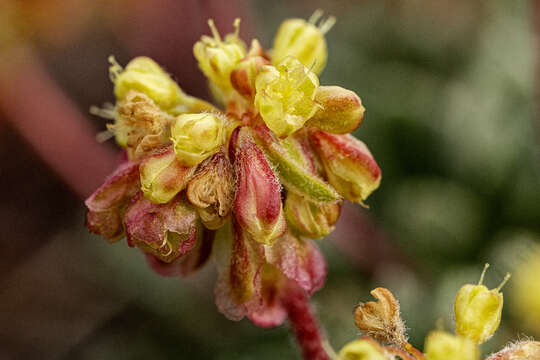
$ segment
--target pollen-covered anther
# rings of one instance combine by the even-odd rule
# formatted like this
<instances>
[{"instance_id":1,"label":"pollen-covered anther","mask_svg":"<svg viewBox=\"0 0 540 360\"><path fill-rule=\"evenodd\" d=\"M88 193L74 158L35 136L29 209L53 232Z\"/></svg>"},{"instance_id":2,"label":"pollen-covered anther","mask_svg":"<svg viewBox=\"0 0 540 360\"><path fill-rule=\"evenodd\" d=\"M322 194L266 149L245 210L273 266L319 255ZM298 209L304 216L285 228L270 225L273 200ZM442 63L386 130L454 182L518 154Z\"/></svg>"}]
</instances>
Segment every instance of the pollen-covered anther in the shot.
<instances>
[{"instance_id":1,"label":"pollen-covered anther","mask_svg":"<svg viewBox=\"0 0 540 360\"><path fill-rule=\"evenodd\" d=\"M280 137L286 137L303 127L306 121L314 115L318 108L315 98L316 91L319 86L319 81L316 75L295 58L287 57L275 66L264 66L257 76L255 84L256 92L254 102L262 118L270 130Z\"/></svg>"},{"instance_id":2,"label":"pollen-covered anther","mask_svg":"<svg viewBox=\"0 0 540 360\"><path fill-rule=\"evenodd\" d=\"M338 86L320 86L317 90L315 100L320 106L316 113L308 121L306 126L312 126L328 132L339 134L345 134L354 131L361 123L363 119L365 110L359 97L354 92Z\"/></svg>"},{"instance_id":3,"label":"pollen-covered anther","mask_svg":"<svg viewBox=\"0 0 540 360\"><path fill-rule=\"evenodd\" d=\"M323 14L321 10L317 10L308 21L296 18L287 20L282 23L275 38L272 53L272 63L277 64L289 55L298 58L302 64L312 69L316 74L320 74L326 65L327 57L327 47L324 35L331 29L335 22L335 18L332 17L319 21Z\"/></svg>"},{"instance_id":4,"label":"pollen-covered anther","mask_svg":"<svg viewBox=\"0 0 540 360\"><path fill-rule=\"evenodd\" d=\"M456 330L457 334L468 338L479 344L483 343L491 337L497 329L500 323L503 305L503 295L500 291L502 287L510 277L509 273L497 288L489 290L486 286L482 284L484 276L489 264L486 265L477 285L467 284L461 287L456 296L454 307L456 319Z\"/></svg>"},{"instance_id":5,"label":"pollen-covered anther","mask_svg":"<svg viewBox=\"0 0 540 360\"><path fill-rule=\"evenodd\" d=\"M232 165L229 161L224 152L219 152L204 163L191 181L187 184L186 193L188 199L197 209L203 223L208 229L214 230L221 227L227 219L231 212L234 200L235 190L235 179Z\"/></svg>"},{"instance_id":6,"label":"pollen-covered anther","mask_svg":"<svg viewBox=\"0 0 540 360\"><path fill-rule=\"evenodd\" d=\"M233 34L228 34L223 41L215 26L214 22L210 19L208 23L214 37L203 36L194 46L193 51L194 55L198 62L199 67L209 80L213 82L221 91L227 92L231 87L230 76L232 71L238 62L246 56L246 46L242 40L238 38L240 20L236 19L234 23L235 31Z\"/></svg>"},{"instance_id":7,"label":"pollen-covered anther","mask_svg":"<svg viewBox=\"0 0 540 360\"><path fill-rule=\"evenodd\" d=\"M217 115L206 113L198 114L184 114L177 117L173 123L171 129L171 138L173 142L177 159L185 166L193 166L198 164L219 151L221 145L225 142L226 138L225 120L221 115Z\"/></svg>"},{"instance_id":8,"label":"pollen-covered anther","mask_svg":"<svg viewBox=\"0 0 540 360\"><path fill-rule=\"evenodd\" d=\"M404 348L408 344L405 326L401 318L399 302L387 288L376 288L370 292L378 301L374 302L372 301L364 303L360 303L356 308L354 314L354 319L356 326L366 334L383 343L394 344Z\"/></svg>"}]
</instances>

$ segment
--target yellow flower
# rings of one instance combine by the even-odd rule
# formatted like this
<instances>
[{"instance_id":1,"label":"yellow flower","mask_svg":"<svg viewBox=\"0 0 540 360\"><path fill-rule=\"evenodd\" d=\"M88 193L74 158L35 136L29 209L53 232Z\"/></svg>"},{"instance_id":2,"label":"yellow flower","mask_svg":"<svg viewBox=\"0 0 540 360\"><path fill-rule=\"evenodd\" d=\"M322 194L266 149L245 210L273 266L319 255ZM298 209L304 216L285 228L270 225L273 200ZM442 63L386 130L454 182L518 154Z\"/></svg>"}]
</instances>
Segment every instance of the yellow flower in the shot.
<instances>
[{"instance_id":1,"label":"yellow flower","mask_svg":"<svg viewBox=\"0 0 540 360\"><path fill-rule=\"evenodd\" d=\"M214 37L202 36L201 40L196 43L193 48L194 55L198 62L199 67L206 77L216 85L221 91L228 92L232 87L230 80L230 74L240 60L246 56L246 46L243 41L238 38L240 20L236 19L234 23L235 31L233 34L228 34L223 42L211 18L208 23Z\"/></svg>"},{"instance_id":2,"label":"yellow flower","mask_svg":"<svg viewBox=\"0 0 540 360\"><path fill-rule=\"evenodd\" d=\"M198 114L184 114L177 117L171 128L171 135L177 159L185 166L193 166L198 164L210 156L218 152L220 147L225 142L225 131L224 120L216 115L204 113Z\"/></svg>"},{"instance_id":3,"label":"yellow flower","mask_svg":"<svg viewBox=\"0 0 540 360\"><path fill-rule=\"evenodd\" d=\"M473 360L478 359L478 346L471 340L467 338L451 334L441 330L431 331L426 340L424 351L426 355L426 360Z\"/></svg>"},{"instance_id":4,"label":"yellow flower","mask_svg":"<svg viewBox=\"0 0 540 360\"><path fill-rule=\"evenodd\" d=\"M274 41L272 57L272 62L275 66L289 56L297 58L305 67L312 68L313 73L320 74L326 65L327 57L327 47L324 35L329 31L335 22L335 17L330 17L316 26L316 24L322 15L322 10L317 10L307 22L302 19L289 19L283 22L279 29Z\"/></svg>"},{"instance_id":5,"label":"yellow flower","mask_svg":"<svg viewBox=\"0 0 540 360\"><path fill-rule=\"evenodd\" d=\"M263 66L256 79L256 93L254 102L267 126L279 137L285 137L302 128L306 121L316 113L318 107L315 101L316 90L319 86L319 81L316 75L294 58L287 57L275 67L271 66Z\"/></svg>"},{"instance_id":6,"label":"yellow flower","mask_svg":"<svg viewBox=\"0 0 540 360\"><path fill-rule=\"evenodd\" d=\"M345 345L340 351L338 355L338 360L386 360L389 358L384 355L384 351L378 343L373 340L369 338L362 338L351 342Z\"/></svg>"},{"instance_id":7,"label":"yellow flower","mask_svg":"<svg viewBox=\"0 0 540 360\"><path fill-rule=\"evenodd\" d=\"M507 274L504 280L497 288L490 290L482 284L484 276L489 264L486 264L478 285L467 284L462 287L457 294L454 307L456 319L456 330L457 334L470 339L480 344L489 339L497 329L500 323L503 304L503 295L499 291L511 275Z\"/></svg>"}]
</instances>

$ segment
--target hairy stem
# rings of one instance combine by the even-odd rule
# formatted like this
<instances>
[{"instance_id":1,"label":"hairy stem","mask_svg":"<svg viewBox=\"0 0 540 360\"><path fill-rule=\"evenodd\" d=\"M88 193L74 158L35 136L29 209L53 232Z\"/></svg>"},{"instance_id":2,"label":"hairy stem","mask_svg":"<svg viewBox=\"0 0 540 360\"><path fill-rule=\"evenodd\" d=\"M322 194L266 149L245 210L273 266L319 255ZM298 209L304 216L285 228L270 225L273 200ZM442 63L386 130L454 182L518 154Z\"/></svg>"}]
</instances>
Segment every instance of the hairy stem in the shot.
<instances>
[{"instance_id":1,"label":"hairy stem","mask_svg":"<svg viewBox=\"0 0 540 360\"><path fill-rule=\"evenodd\" d=\"M288 288L282 300L288 312L289 320L297 341L302 351L304 359L309 360L330 360L330 357L324 349L323 344L325 341L321 331L320 327L305 291L295 284L291 284Z\"/></svg>"}]
</instances>

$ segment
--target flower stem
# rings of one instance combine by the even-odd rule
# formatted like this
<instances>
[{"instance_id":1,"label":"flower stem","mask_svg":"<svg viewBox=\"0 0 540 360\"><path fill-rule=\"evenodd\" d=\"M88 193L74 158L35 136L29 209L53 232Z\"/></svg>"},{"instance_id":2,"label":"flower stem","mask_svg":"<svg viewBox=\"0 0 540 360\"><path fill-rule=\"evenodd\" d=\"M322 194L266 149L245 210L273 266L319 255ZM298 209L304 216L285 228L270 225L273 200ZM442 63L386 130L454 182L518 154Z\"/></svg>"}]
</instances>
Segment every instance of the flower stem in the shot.
<instances>
[{"instance_id":1,"label":"flower stem","mask_svg":"<svg viewBox=\"0 0 540 360\"><path fill-rule=\"evenodd\" d=\"M288 312L289 320L297 341L302 351L304 359L308 360L330 360L330 357L323 347L325 340L321 332L320 327L305 291L295 284L291 284L288 288L282 300Z\"/></svg>"}]
</instances>

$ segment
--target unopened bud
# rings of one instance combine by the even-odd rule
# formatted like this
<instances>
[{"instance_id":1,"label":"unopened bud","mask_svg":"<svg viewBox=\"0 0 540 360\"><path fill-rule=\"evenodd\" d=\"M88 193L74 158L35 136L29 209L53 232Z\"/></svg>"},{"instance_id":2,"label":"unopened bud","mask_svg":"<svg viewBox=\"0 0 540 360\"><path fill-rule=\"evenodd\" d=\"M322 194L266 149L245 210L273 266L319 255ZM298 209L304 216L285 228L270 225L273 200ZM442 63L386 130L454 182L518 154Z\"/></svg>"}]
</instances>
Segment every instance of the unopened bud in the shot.
<instances>
[{"instance_id":1,"label":"unopened bud","mask_svg":"<svg viewBox=\"0 0 540 360\"><path fill-rule=\"evenodd\" d=\"M482 284L484 276L489 264L486 264L478 285L467 284L461 287L456 296L454 307L456 319L456 330L457 334L470 339L479 344L488 340L494 333L497 329L500 323L503 304L503 294L499 291L509 278L510 274L507 274L502 283L496 288L490 290Z\"/></svg>"},{"instance_id":2,"label":"unopened bud","mask_svg":"<svg viewBox=\"0 0 540 360\"><path fill-rule=\"evenodd\" d=\"M315 101L321 106L314 115L307 121L306 126L312 126L331 133L344 134L354 131L362 122L365 110L359 97L354 92L338 86L320 86L317 91Z\"/></svg>"},{"instance_id":3,"label":"unopened bud","mask_svg":"<svg viewBox=\"0 0 540 360\"><path fill-rule=\"evenodd\" d=\"M255 143L248 127L238 129L236 140L235 164L237 177L237 191L234 206L234 212L239 224L251 234L254 240L266 244L271 244L285 232L286 224L282 208L281 189L278 179L274 173L263 152Z\"/></svg>"},{"instance_id":4,"label":"unopened bud","mask_svg":"<svg viewBox=\"0 0 540 360\"><path fill-rule=\"evenodd\" d=\"M321 238L329 234L334 230L335 224L339 217L341 205L338 203L314 203L292 192L288 192L285 204L285 215L289 226L301 235L311 238Z\"/></svg>"},{"instance_id":5,"label":"unopened bud","mask_svg":"<svg viewBox=\"0 0 540 360\"><path fill-rule=\"evenodd\" d=\"M170 146L152 154L146 158L141 162L140 169L141 190L143 191L145 197L154 203L159 204L166 203L176 196L180 191L184 189L188 182L194 174L196 167L185 167L177 160L174 152L172 146Z\"/></svg>"},{"instance_id":6,"label":"unopened bud","mask_svg":"<svg viewBox=\"0 0 540 360\"><path fill-rule=\"evenodd\" d=\"M110 76L115 85L114 92L118 100L122 100L131 89L145 94L149 97L160 107L165 110L169 109L181 102L185 95L180 88L162 68L154 61L147 57L137 57L130 61L124 70L116 62L112 56L108 59L112 64L110 68Z\"/></svg>"},{"instance_id":7,"label":"unopened bud","mask_svg":"<svg viewBox=\"0 0 540 360\"><path fill-rule=\"evenodd\" d=\"M313 72L320 74L326 65L327 57L327 47L324 35L329 31L335 22L335 17L330 17L316 25L322 15L322 11L317 10L307 22L302 19L291 19L284 21L281 25L275 38L272 54L272 61L275 65L288 56L292 56L298 58L303 65L309 68L313 67Z\"/></svg>"},{"instance_id":8,"label":"unopened bud","mask_svg":"<svg viewBox=\"0 0 540 360\"><path fill-rule=\"evenodd\" d=\"M369 293L379 301L372 301L364 303L360 303L356 308L354 314L354 319L356 326L366 334L381 342L393 344L404 347L408 344L405 326L401 318L399 302L387 288L376 288Z\"/></svg>"},{"instance_id":9,"label":"unopened bud","mask_svg":"<svg viewBox=\"0 0 540 360\"><path fill-rule=\"evenodd\" d=\"M295 58L288 57L275 66L264 66L257 76L255 84L256 88L256 93L254 102L268 128L280 137L285 137L302 128L307 120L314 115L318 107L314 100L319 83L318 77Z\"/></svg>"},{"instance_id":10,"label":"unopened bud","mask_svg":"<svg viewBox=\"0 0 540 360\"><path fill-rule=\"evenodd\" d=\"M220 147L225 141L225 121L216 115L204 113L198 114L184 114L177 117L171 128L171 138L174 144L174 149L177 158L184 166L193 166L198 164L207 158L219 151Z\"/></svg>"},{"instance_id":11,"label":"unopened bud","mask_svg":"<svg viewBox=\"0 0 540 360\"><path fill-rule=\"evenodd\" d=\"M377 342L372 339L368 337L364 337L354 341L350 342L343 347L340 351L338 355L337 360L387 360L392 359L388 356L386 356L385 351Z\"/></svg>"},{"instance_id":12,"label":"unopened bud","mask_svg":"<svg viewBox=\"0 0 540 360\"><path fill-rule=\"evenodd\" d=\"M269 61L261 56L248 56L237 64L233 71L231 73L231 82L236 91L248 99L253 99L256 91L255 82L257 75L264 65L269 65Z\"/></svg>"},{"instance_id":13,"label":"unopened bud","mask_svg":"<svg viewBox=\"0 0 540 360\"><path fill-rule=\"evenodd\" d=\"M235 33L227 35L223 41L212 20L209 20L209 24L213 37L204 36L195 44L193 49L194 55L198 62L199 67L206 77L216 85L223 91L228 91L231 87L230 76L232 71L239 61L245 57L246 53L246 46L238 37L240 19L236 19L234 24L235 28Z\"/></svg>"},{"instance_id":14,"label":"unopened bud","mask_svg":"<svg viewBox=\"0 0 540 360\"><path fill-rule=\"evenodd\" d=\"M511 344L504 349L499 352L493 354L485 360L531 360L540 359L540 341L527 340L512 344Z\"/></svg>"},{"instance_id":15,"label":"unopened bud","mask_svg":"<svg viewBox=\"0 0 540 360\"><path fill-rule=\"evenodd\" d=\"M231 212L234 200L235 190L235 181L233 168L226 156L223 152L219 152L206 162L193 178L187 185L186 194L190 202L197 207L199 214L204 225L209 229L215 230L223 225Z\"/></svg>"},{"instance_id":16,"label":"unopened bud","mask_svg":"<svg viewBox=\"0 0 540 360\"><path fill-rule=\"evenodd\" d=\"M132 200L126 211L124 222L128 244L137 247L146 252L155 256L160 260L169 263L187 253L195 245L196 235L196 222L197 216L194 209L187 203L183 197L178 197L166 204L155 204L143 197L139 192Z\"/></svg>"},{"instance_id":17,"label":"unopened bud","mask_svg":"<svg viewBox=\"0 0 540 360\"><path fill-rule=\"evenodd\" d=\"M474 360L478 359L479 353L477 344L467 338L451 334L440 330L430 332L426 339L424 350L426 356L426 360Z\"/></svg>"},{"instance_id":18,"label":"unopened bud","mask_svg":"<svg viewBox=\"0 0 540 360\"><path fill-rule=\"evenodd\" d=\"M311 138L313 146L316 150L321 160L329 182L345 199L361 203L379 186L381 178L381 171L375 160L365 144L355 138L351 135L341 135L331 134L320 130L316 130L311 133Z\"/></svg>"}]
</instances>

